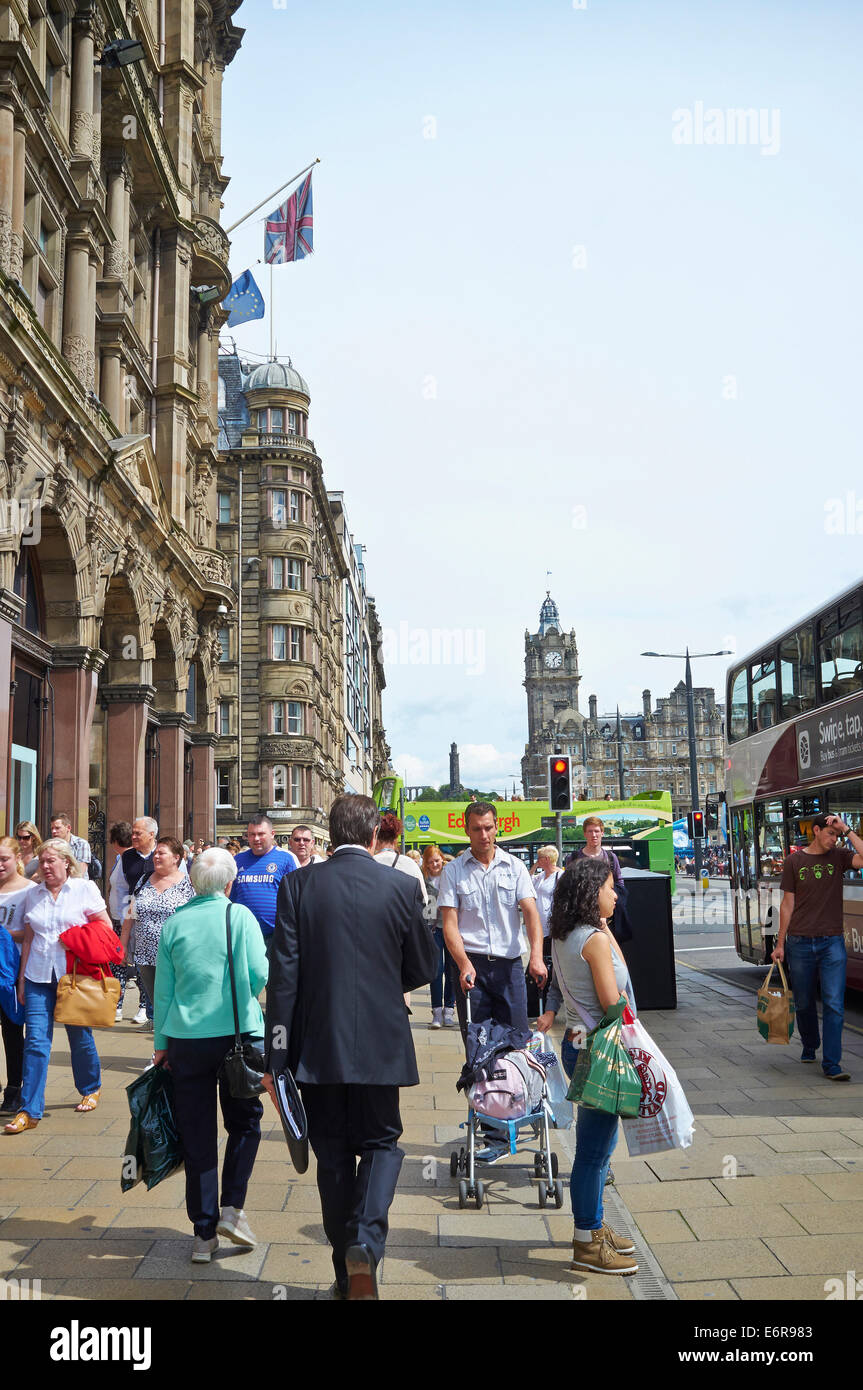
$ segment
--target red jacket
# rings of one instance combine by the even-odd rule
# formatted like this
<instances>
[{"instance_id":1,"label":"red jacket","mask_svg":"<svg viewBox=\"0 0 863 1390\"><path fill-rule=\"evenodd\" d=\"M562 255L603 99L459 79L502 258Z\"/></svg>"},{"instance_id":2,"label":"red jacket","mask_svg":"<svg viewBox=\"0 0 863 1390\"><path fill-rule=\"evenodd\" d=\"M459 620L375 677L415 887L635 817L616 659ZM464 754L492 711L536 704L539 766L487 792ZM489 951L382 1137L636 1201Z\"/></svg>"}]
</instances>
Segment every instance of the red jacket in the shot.
<instances>
[{"instance_id":1,"label":"red jacket","mask_svg":"<svg viewBox=\"0 0 863 1390\"><path fill-rule=\"evenodd\" d=\"M118 935L102 921L97 919L79 925L70 927L60 935L60 940L66 949L66 969L70 974L77 963L77 974L101 977L103 968L106 973L110 973L108 968L111 963L120 963L123 959L123 951Z\"/></svg>"}]
</instances>

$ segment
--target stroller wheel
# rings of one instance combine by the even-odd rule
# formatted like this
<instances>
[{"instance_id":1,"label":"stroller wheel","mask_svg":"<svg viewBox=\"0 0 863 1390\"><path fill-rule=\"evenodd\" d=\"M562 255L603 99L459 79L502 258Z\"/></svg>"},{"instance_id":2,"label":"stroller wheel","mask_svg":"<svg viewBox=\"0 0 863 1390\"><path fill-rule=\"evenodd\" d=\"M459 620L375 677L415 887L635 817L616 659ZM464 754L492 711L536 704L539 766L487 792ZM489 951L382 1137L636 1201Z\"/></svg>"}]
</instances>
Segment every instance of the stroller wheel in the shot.
<instances>
[{"instance_id":1,"label":"stroller wheel","mask_svg":"<svg viewBox=\"0 0 863 1390\"><path fill-rule=\"evenodd\" d=\"M459 1154L455 1151L451 1153L450 1160L450 1174L451 1178L455 1178L457 1176L459 1169Z\"/></svg>"},{"instance_id":2,"label":"stroller wheel","mask_svg":"<svg viewBox=\"0 0 863 1390\"><path fill-rule=\"evenodd\" d=\"M463 1178L459 1183L458 1193L459 1201L459 1207L463 1209L467 1207L468 1203L468 1184Z\"/></svg>"},{"instance_id":3,"label":"stroller wheel","mask_svg":"<svg viewBox=\"0 0 863 1390\"><path fill-rule=\"evenodd\" d=\"M545 1181L541 1181L538 1185L538 1203L540 1208L543 1209L546 1207L548 1198L548 1189Z\"/></svg>"},{"instance_id":4,"label":"stroller wheel","mask_svg":"<svg viewBox=\"0 0 863 1390\"><path fill-rule=\"evenodd\" d=\"M556 1152L551 1152L551 1174L552 1178L557 1179L559 1168L558 1156Z\"/></svg>"},{"instance_id":5,"label":"stroller wheel","mask_svg":"<svg viewBox=\"0 0 863 1390\"><path fill-rule=\"evenodd\" d=\"M484 1185L481 1181L477 1181L475 1189L474 1198L476 1208L481 1209L483 1205L485 1194L485 1190Z\"/></svg>"},{"instance_id":6,"label":"stroller wheel","mask_svg":"<svg viewBox=\"0 0 863 1390\"><path fill-rule=\"evenodd\" d=\"M556 1180L554 1184L554 1202L555 1206L558 1210L562 1208L564 1201L564 1190L562 1181Z\"/></svg>"},{"instance_id":7,"label":"stroller wheel","mask_svg":"<svg viewBox=\"0 0 863 1390\"><path fill-rule=\"evenodd\" d=\"M537 1152L534 1156L534 1173L537 1178L542 1174L544 1162L543 1155Z\"/></svg>"}]
</instances>

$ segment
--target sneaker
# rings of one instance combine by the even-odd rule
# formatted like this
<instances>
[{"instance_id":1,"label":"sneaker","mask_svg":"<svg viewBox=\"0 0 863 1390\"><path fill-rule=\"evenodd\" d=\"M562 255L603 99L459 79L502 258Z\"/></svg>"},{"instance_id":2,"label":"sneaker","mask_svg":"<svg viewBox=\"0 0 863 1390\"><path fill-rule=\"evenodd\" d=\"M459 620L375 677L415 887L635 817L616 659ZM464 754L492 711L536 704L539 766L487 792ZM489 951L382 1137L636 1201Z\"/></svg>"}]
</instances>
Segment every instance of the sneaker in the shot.
<instances>
[{"instance_id":1,"label":"sneaker","mask_svg":"<svg viewBox=\"0 0 863 1390\"><path fill-rule=\"evenodd\" d=\"M604 1185L613 1185L615 1182L615 1176L613 1171L610 1167Z\"/></svg>"},{"instance_id":2,"label":"sneaker","mask_svg":"<svg viewBox=\"0 0 863 1390\"><path fill-rule=\"evenodd\" d=\"M445 1007L443 1015L443 1026L446 1028L458 1027L458 1023L454 1007Z\"/></svg>"},{"instance_id":3,"label":"sneaker","mask_svg":"<svg viewBox=\"0 0 863 1390\"><path fill-rule=\"evenodd\" d=\"M21 1086L16 1086L8 1085L5 1089L0 1107L0 1113L16 1115L20 1109L21 1092L22 1090Z\"/></svg>"},{"instance_id":4,"label":"sneaker","mask_svg":"<svg viewBox=\"0 0 863 1390\"><path fill-rule=\"evenodd\" d=\"M154 1034L154 1023L153 1019L147 1019L142 1029L142 1032L148 1034Z\"/></svg>"},{"instance_id":5,"label":"sneaker","mask_svg":"<svg viewBox=\"0 0 863 1390\"><path fill-rule=\"evenodd\" d=\"M195 1235L192 1249L191 1262L198 1264L210 1263L212 1255L219 1247L218 1235L208 1239Z\"/></svg>"},{"instance_id":6,"label":"sneaker","mask_svg":"<svg viewBox=\"0 0 863 1390\"><path fill-rule=\"evenodd\" d=\"M442 1019L443 1011L442 1007L432 1009L432 1020L428 1026L431 1029L440 1029L442 1026Z\"/></svg>"},{"instance_id":7,"label":"sneaker","mask_svg":"<svg viewBox=\"0 0 863 1390\"><path fill-rule=\"evenodd\" d=\"M123 1007L122 1003L117 1006L115 1014L115 1024L122 1022L123 1018Z\"/></svg>"},{"instance_id":8,"label":"sneaker","mask_svg":"<svg viewBox=\"0 0 863 1390\"><path fill-rule=\"evenodd\" d=\"M133 1023L138 1025L146 1023L147 1019L146 1008L142 1005L138 1010L132 1020Z\"/></svg>"},{"instance_id":9,"label":"sneaker","mask_svg":"<svg viewBox=\"0 0 863 1390\"><path fill-rule=\"evenodd\" d=\"M500 1141L490 1141L475 1152L475 1161L490 1164L495 1162L509 1152L509 1146L506 1142Z\"/></svg>"},{"instance_id":10,"label":"sneaker","mask_svg":"<svg viewBox=\"0 0 863 1390\"><path fill-rule=\"evenodd\" d=\"M606 1238L618 1254L632 1254L635 1250L635 1245L630 1237L618 1235L607 1223L604 1223L602 1229Z\"/></svg>"},{"instance_id":11,"label":"sneaker","mask_svg":"<svg viewBox=\"0 0 863 1390\"><path fill-rule=\"evenodd\" d=\"M837 1082L846 1082L850 1081L850 1074L843 1070L838 1065L834 1070L828 1071L824 1071L825 1078Z\"/></svg>"},{"instance_id":12,"label":"sneaker","mask_svg":"<svg viewBox=\"0 0 863 1390\"><path fill-rule=\"evenodd\" d=\"M630 1255L617 1252L609 1240L606 1228L601 1228L592 1232L591 1242L572 1241L573 1261L569 1268L573 1270L585 1270L598 1273L624 1276L636 1273L639 1267L637 1263Z\"/></svg>"},{"instance_id":13,"label":"sneaker","mask_svg":"<svg viewBox=\"0 0 863 1390\"><path fill-rule=\"evenodd\" d=\"M801 1063L814 1063L816 1059L816 1054L814 1049L803 1048L800 1058Z\"/></svg>"},{"instance_id":14,"label":"sneaker","mask_svg":"<svg viewBox=\"0 0 863 1390\"><path fill-rule=\"evenodd\" d=\"M226 1205L221 1212L221 1218L217 1226L217 1235L223 1235L233 1243L252 1250L257 1244L256 1238L250 1229L243 1209L236 1209Z\"/></svg>"}]
</instances>

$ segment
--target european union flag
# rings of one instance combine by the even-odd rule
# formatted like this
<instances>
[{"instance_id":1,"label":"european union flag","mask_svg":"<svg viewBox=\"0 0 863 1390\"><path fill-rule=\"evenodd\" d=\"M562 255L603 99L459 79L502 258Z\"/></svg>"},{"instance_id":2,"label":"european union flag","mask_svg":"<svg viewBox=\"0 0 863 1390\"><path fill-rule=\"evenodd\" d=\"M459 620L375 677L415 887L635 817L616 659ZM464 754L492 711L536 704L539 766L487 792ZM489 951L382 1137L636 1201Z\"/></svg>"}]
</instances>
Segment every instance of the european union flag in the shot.
<instances>
[{"instance_id":1,"label":"european union flag","mask_svg":"<svg viewBox=\"0 0 863 1390\"><path fill-rule=\"evenodd\" d=\"M265 317L265 306L262 294L250 271L246 269L233 284L222 306L230 311L226 326L231 327L241 323Z\"/></svg>"}]
</instances>

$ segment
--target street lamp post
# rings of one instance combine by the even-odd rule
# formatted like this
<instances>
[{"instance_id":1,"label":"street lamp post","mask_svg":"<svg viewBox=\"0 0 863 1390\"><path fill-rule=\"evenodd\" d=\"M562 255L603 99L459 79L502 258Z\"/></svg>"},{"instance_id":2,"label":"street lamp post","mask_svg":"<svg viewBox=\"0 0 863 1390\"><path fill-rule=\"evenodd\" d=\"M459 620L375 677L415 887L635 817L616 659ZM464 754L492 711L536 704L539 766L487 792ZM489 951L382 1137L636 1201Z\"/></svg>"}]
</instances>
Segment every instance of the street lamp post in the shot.
<instances>
[{"instance_id":1,"label":"street lamp post","mask_svg":"<svg viewBox=\"0 0 863 1390\"><path fill-rule=\"evenodd\" d=\"M696 653L691 655L687 646L685 654L675 654L652 652L641 652L642 656L681 660L685 657L685 669L690 776L692 812L700 810L699 801L697 757L695 734L694 700L690 660L733 654L728 649L709 653ZM702 840L694 837L694 862L696 883L702 883Z\"/></svg>"}]
</instances>

